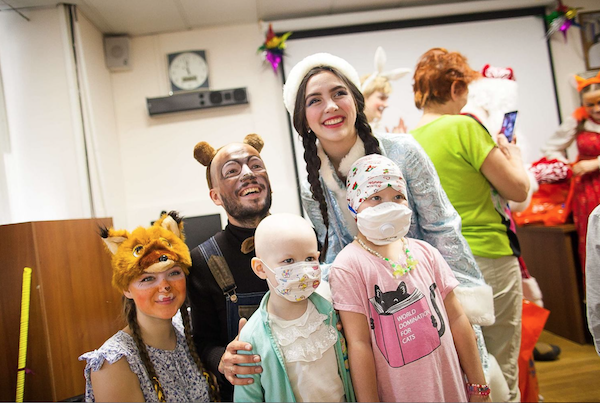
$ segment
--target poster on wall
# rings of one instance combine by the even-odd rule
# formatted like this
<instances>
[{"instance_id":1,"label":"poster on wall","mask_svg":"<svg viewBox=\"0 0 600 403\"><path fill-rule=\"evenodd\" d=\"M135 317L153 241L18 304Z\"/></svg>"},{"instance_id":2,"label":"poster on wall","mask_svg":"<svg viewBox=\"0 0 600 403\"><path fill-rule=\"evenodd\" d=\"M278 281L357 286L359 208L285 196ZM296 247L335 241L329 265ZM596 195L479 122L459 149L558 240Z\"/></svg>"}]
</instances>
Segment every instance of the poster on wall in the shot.
<instances>
[{"instance_id":1,"label":"poster on wall","mask_svg":"<svg viewBox=\"0 0 600 403\"><path fill-rule=\"evenodd\" d=\"M584 56L587 70L593 70L600 69L600 11L593 12L585 12L579 13L580 24L582 29L582 34L581 34Z\"/></svg>"}]
</instances>

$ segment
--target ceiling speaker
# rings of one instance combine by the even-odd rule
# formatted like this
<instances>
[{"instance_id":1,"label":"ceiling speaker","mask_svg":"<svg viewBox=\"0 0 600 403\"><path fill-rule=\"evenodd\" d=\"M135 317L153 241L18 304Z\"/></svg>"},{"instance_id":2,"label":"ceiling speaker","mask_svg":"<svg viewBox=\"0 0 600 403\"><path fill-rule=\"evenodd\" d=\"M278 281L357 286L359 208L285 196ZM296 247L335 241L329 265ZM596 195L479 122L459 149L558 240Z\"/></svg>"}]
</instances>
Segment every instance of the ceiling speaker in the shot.
<instances>
[{"instance_id":1,"label":"ceiling speaker","mask_svg":"<svg viewBox=\"0 0 600 403\"><path fill-rule=\"evenodd\" d=\"M104 41L105 59L106 65L111 71L130 70L131 66L129 52L129 44L130 40L128 36L123 35L119 36L105 36Z\"/></svg>"}]
</instances>

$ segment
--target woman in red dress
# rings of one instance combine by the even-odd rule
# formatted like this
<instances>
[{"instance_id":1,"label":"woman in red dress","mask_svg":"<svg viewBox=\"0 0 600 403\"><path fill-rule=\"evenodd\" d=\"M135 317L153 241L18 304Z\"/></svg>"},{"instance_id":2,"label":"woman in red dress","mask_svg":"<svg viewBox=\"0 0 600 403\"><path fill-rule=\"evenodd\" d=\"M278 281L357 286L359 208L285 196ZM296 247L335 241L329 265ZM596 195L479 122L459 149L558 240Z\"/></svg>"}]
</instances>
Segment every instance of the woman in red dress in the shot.
<instances>
[{"instance_id":1,"label":"woman in red dress","mask_svg":"<svg viewBox=\"0 0 600 403\"><path fill-rule=\"evenodd\" d=\"M554 134L548 141L542 150L547 158L556 158L566 162L565 149L575 140L577 145L578 153L577 161L572 165L574 186L573 190L572 207L574 223L578 234L578 247L581 266L585 274L585 249L588 217L594 208L600 204L600 72L597 76L587 79L576 77L582 104L573 114L565 120Z\"/></svg>"}]
</instances>

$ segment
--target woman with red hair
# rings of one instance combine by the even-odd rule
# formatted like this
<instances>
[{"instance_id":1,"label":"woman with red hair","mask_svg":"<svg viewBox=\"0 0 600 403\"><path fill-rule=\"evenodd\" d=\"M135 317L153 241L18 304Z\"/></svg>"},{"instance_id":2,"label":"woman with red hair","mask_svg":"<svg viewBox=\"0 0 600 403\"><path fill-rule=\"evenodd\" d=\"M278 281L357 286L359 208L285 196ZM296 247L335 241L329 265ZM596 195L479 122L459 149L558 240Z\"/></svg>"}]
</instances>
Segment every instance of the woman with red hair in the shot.
<instances>
[{"instance_id":1,"label":"woman with red hair","mask_svg":"<svg viewBox=\"0 0 600 403\"><path fill-rule=\"evenodd\" d=\"M509 386L509 401L519 401L518 376L518 359L521 335L521 312L522 296L521 275L517 256L518 250L511 238L513 234L508 228L509 222L505 208L507 200L522 201L526 199L529 186L529 179L523 166L520 150L514 143L509 143L503 135L498 135L497 144L484 127L474 119L459 114L467 101L469 83L481 76L470 68L465 57L457 52L450 52L442 48L433 48L426 52L417 63L414 75L414 100L417 108L423 110L423 115L417 126L411 133L422 146L433 162L445 192L462 219L462 233L467 241L488 285L493 288L496 319L494 325L482 327L488 350L496 357Z\"/></svg>"}]
</instances>

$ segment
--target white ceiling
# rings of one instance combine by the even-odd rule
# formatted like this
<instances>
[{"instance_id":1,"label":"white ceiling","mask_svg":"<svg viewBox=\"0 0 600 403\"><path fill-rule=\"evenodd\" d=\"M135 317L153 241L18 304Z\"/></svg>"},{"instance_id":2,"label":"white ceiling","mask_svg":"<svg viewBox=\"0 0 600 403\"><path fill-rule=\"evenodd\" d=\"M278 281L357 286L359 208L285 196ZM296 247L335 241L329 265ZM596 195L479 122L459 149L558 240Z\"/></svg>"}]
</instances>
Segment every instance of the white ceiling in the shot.
<instances>
[{"instance_id":1,"label":"white ceiling","mask_svg":"<svg viewBox=\"0 0 600 403\"><path fill-rule=\"evenodd\" d=\"M71 0L70 4L75 4L104 34L127 34L133 36L179 31L212 26L319 16L330 16L355 12L394 9L409 7L456 3L464 3L476 0ZM26 17L31 10L42 7L54 7L62 2L55 0L0 0L0 12L18 12Z\"/></svg>"}]
</instances>

